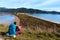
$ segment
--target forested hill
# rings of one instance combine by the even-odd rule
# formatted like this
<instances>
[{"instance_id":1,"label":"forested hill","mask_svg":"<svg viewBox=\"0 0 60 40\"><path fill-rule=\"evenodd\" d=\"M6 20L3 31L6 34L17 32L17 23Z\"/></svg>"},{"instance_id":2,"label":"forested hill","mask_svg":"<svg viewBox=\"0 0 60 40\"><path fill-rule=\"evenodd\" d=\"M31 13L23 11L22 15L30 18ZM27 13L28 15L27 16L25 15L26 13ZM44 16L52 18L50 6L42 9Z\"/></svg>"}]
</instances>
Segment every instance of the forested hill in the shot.
<instances>
[{"instance_id":1,"label":"forested hill","mask_svg":"<svg viewBox=\"0 0 60 40\"><path fill-rule=\"evenodd\" d=\"M45 13L50 14L48 13L56 14L60 14L60 12L54 11L47 11L36 9L29 8L31 9L25 8L20 8L12 9L4 8L0 8L0 12L5 12L16 13L20 12L21 13Z\"/></svg>"}]
</instances>

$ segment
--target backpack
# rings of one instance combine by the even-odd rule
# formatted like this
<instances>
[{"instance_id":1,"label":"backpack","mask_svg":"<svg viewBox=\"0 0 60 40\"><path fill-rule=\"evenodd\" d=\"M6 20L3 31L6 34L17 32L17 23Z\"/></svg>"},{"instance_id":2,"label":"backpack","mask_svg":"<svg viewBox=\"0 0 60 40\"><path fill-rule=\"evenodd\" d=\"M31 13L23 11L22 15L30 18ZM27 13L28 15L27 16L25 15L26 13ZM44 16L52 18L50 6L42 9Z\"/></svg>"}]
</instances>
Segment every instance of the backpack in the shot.
<instances>
[{"instance_id":1,"label":"backpack","mask_svg":"<svg viewBox=\"0 0 60 40\"><path fill-rule=\"evenodd\" d=\"M21 30L18 28L20 27L16 27L17 35L20 35L21 34Z\"/></svg>"}]
</instances>

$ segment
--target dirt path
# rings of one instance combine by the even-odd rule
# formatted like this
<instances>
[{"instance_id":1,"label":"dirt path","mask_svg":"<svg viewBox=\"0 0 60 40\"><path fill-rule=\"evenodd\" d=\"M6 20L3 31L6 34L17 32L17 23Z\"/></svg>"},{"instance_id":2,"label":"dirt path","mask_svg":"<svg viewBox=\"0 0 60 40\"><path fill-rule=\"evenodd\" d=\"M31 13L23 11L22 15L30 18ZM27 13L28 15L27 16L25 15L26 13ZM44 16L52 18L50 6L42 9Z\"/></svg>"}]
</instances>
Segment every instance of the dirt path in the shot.
<instances>
[{"instance_id":1,"label":"dirt path","mask_svg":"<svg viewBox=\"0 0 60 40\"><path fill-rule=\"evenodd\" d=\"M20 24L20 20L16 15L15 17L15 21L17 24L18 27Z\"/></svg>"}]
</instances>

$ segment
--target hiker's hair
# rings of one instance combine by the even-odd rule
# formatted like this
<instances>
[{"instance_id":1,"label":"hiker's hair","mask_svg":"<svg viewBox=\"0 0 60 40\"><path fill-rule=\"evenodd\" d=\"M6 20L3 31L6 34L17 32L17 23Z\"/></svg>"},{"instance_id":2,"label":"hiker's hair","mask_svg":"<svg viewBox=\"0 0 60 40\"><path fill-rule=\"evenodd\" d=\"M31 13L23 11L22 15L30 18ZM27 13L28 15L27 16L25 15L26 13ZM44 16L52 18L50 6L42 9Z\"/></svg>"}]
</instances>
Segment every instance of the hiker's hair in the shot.
<instances>
[{"instance_id":1,"label":"hiker's hair","mask_svg":"<svg viewBox=\"0 0 60 40\"><path fill-rule=\"evenodd\" d=\"M16 22L13 23L16 24Z\"/></svg>"}]
</instances>

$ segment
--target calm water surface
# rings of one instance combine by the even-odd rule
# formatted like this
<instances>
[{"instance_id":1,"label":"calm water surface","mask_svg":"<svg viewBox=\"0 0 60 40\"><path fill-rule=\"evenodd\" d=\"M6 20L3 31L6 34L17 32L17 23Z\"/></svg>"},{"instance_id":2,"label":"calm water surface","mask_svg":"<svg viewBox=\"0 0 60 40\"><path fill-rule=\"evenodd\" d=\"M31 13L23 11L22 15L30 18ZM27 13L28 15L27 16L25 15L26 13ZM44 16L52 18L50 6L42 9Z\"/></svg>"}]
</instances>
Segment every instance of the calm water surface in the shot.
<instances>
[{"instance_id":1,"label":"calm water surface","mask_svg":"<svg viewBox=\"0 0 60 40\"><path fill-rule=\"evenodd\" d=\"M14 22L15 18L14 16L10 15L4 15L0 16L0 23L10 23Z\"/></svg>"},{"instance_id":2,"label":"calm water surface","mask_svg":"<svg viewBox=\"0 0 60 40\"><path fill-rule=\"evenodd\" d=\"M60 22L60 15L58 14L30 14L35 17L40 18L48 19L48 20Z\"/></svg>"}]
</instances>

